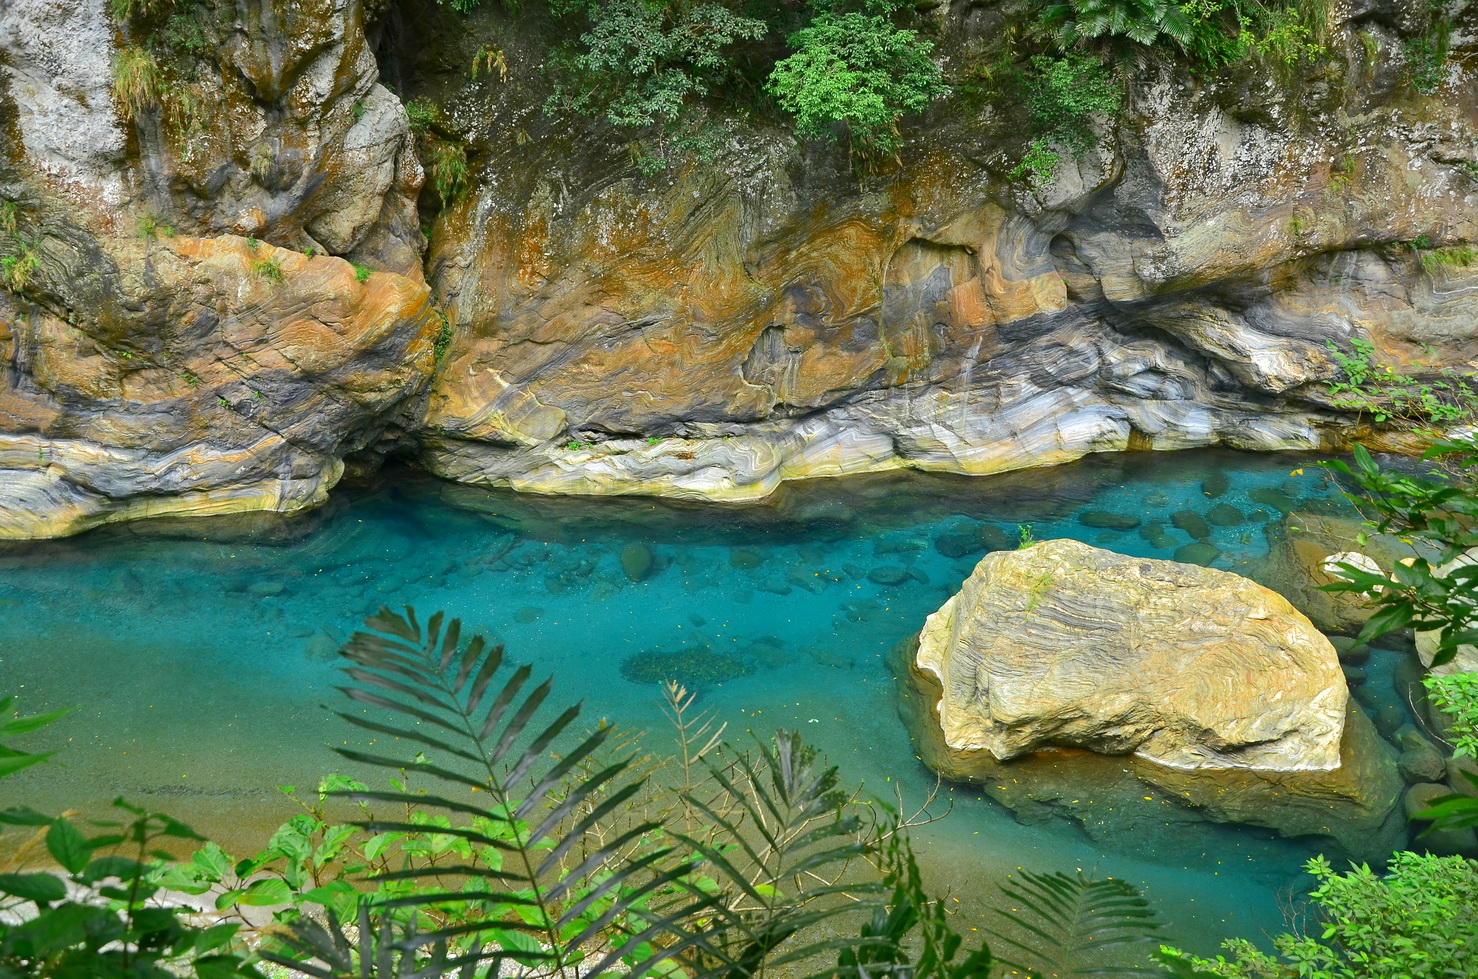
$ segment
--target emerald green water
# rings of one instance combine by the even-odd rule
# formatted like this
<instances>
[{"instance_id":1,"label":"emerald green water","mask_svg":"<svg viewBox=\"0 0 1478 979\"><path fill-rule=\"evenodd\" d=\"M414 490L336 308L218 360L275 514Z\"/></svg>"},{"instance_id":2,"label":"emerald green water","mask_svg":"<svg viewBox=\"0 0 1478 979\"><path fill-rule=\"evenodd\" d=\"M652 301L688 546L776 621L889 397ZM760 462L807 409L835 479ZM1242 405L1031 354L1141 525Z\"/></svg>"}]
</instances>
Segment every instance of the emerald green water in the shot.
<instances>
[{"instance_id":1,"label":"emerald green water","mask_svg":"<svg viewBox=\"0 0 1478 979\"><path fill-rule=\"evenodd\" d=\"M239 852L260 846L268 829L294 810L273 786L315 784L319 774L346 768L327 748L363 740L319 705L337 702L333 648L381 604L445 610L506 643L511 656L555 675L557 697L585 700L587 715L664 733L656 685L634 681L629 658L654 651L687 654L702 703L728 722L731 740L796 726L868 792L920 801L935 781L917 760L897 709L900 689L889 652L959 587L984 550L953 557L962 535L1014 542L1022 523L1039 539L1066 536L1140 556L1167 557L1190 539L1177 529L1153 544L1137 531L1094 530L1076 519L1086 509L1164 519L1177 511L1230 503L1251 521L1213 530L1217 566L1236 571L1266 553L1265 523L1282 514L1249 498L1249 491L1274 489L1304 506L1341 507L1338 491L1307 458L1208 452L1095 457L1064 467L985 478L894 475L790 485L773 504L739 509L641 500L557 499L475 490L396 470L371 485L341 488L327 507L292 519L253 517L125 525L67 540L0 547L0 690L17 693L26 712L79 703L83 708L36 739L66 743L61 761L0 784L0 802L99 812L118 794L178 816ZM1261 830L1206 825L1168 826L1162 838L1088 836L1074 824L1018 825L1007 810L965 788L944 788L938 812L954 804L950 817L916 831L916 842L935 887L953 887L964 928L988 925L995 880L1017 867L1116 875L1144 886L1171 922L1169 936L1206 952L1230 933L1256 938L1284 928L1279 894L1303 886L1300 866L1312 849ZM631 580L620 555L634 544L648 549L653 565L644 580ZM1202 488L1225 475L1230 487L1213 499ZM719 666L748 672L721 679Z\"/></svg>"}]
</instances>

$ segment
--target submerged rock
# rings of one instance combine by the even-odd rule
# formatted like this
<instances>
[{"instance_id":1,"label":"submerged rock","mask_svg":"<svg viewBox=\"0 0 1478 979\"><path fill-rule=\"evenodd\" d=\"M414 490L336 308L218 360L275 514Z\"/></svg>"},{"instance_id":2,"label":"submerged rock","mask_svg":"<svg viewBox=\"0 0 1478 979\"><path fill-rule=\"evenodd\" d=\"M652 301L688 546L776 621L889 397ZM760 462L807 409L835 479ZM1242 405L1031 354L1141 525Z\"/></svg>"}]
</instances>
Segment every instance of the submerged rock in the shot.
<instances>
[{"instance_id":1,"label":"submerged rock","mask_svg":"<svg viewBox=\"0 0 1478 979\"><path fill-rule=\"evenodd\" d=\"M715 652L706 644L669 651L651 650L636 654L622 661L620 671L623 677L635 683L663 683L669 680L677 681L692 689L751 674L754 669L749 663L723 653Z\"/></svg>"},{"instance_id":2,"label":"submerged rock","mask_svg":"<svg viewBox=\"0 0 1478 979\"><path fill-rule=\"evenodd\" d=\"M1225 472L1216 472L1204 479L1201 485L1203 495L1214 499L1222 496L1230 489L1230 480Z\"/></svg>"},{"instance_id":3,"label":"submerged rock","mask_svg":"<svg viewBox=\"0 0 1478 979\"><path fill-rule=\"evenodd\" d=\"M1100 510L1088 510L1079 514L1077 519L1080 524L1088 527L1117 530L1129 530L1139 527L1142 521L1140 517L1126 514L1121 514Z\"/></svg>"},{"instance_id":4,"label":"submerged rock","mask_svg":"<svg viewBox=\"0 0 1478 979\"><path fill-rule=\"evenodd\" d=\"M640 544L629 544L623 548L620 554L620 564L627 578L635 583L645 580L652 573L654 561L652 552L647 546Z\"/></svg>"},{"instance_id":5,"label":"submerged rock","mask_svg":"<svg viewBox=\"0 0 1478 979\"><path fill-rule=\"evenodd\" d=\"M1206 542L1196 541L1177 548L1173 556L1174 561L1201 566L1208 566L1222 553L1219 548Z\"/></svg>"},{"instance_id":6,"label":"submerged rock","mask_svg":"<svg viewBox=\"0 0 1478 979\"><path fill-rule=\"evenodd\" d=\"M1203 540L1211 535L1211 526L1201 514L1191 510L1181 510L1172 515L1171 522L1175 527L1183 531L1196 540Z\"/></svg>"},{"instance_id":7,"label":"submerged rock","mask_svg":"<svg viewBox=\"0 0 1478 979\"><path fill-rule=\"evenodd\" d=\"M1283 595L1320 628L1329 631L1357 631L1374 611L1363 598L1348 592L1325 592L1321 587L1337 580L1334 565L1341 561L1388 573L1396 561L1413 554L1411 547L1392 536L1372 534L1359 517L1301 511L1289 513L1279 522L1267 528L1269 546L1268 555L1252 567L1252 578ZM1367 541L1358 553L1350 551L1362 533Z\"/></svg>"},{"instance_id":8,"label":"submerged rock","mask_svg":"<svg viewBox=\"0 0 1478 979\"><path fill-rule=\"evenodd\" d=\"M1157 839L1166 822L1205 819L1265 826L1288 836L1322 835L1351 860L1381 860L1407 841L1396 752L1348 696L1333 648L1281 597L1233 574L1111 554L1066 540L985 558L957 595L929 619L915 647L907 651L916 694L902 701L923 761L943 777L972 783L1031 823L1059 814L1077 821L1094 839Z\"/></svg>"},{"instance_id":9,"label":"submerged rock","mask_svg":"<svg viewBox=\"0 0 1478 979\"><path fill-rule=\"evenodd\" d=\"M1171 562L1128 557L1067 540L1052 540L1018 551L987 555L955 596L929 618L920 636L916 665L937 677L945 692L938 708L945 741L954 750L985 750L1004 761L1049 745L1071 745L1111 754L1130 754L1179 768L1240 768L1282 771L1326 771L1337 767L1348 692L1333 647L1280 596L1238 575Z\"/></svg>"},{"instance_id":10,"label":"submerged rock","mask_svg":"<svg viewBox=\"0 0 1478 979\"><path fill-rule=\"evenodd\" d=\"M1236 507L1227 503L1218 503L1208 509L1205 515L1206 520L1211 524L1222 527L1228 527L1242 525L1246 520L1245 515Z\"/></svg>"},{"instance_id":11,"label":"submerged rock","mask_svg":"<svg viewBox=\"0 0 1478 979\"><path fill-rule=\"evenodd\" d=\"M911 579L913 575L909 569L895 565L884 565L870 569L866 578L873 583L885 586L897 586Z\"/></svg>"}]
</instances>

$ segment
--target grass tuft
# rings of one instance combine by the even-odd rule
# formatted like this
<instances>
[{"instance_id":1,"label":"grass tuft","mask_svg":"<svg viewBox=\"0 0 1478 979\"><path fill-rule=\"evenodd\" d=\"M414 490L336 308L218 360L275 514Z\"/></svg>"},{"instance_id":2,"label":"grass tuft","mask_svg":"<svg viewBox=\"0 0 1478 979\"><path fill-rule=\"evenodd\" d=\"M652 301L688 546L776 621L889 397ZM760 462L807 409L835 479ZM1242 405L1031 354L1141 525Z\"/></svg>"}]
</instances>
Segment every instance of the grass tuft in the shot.
<instances>
[{"instance_id":1,"label":"grass tuft","mask_svg":"<svg viewBox=\"0 0 1478 979\"><path fill-rule=\"evenodd\" d=\"M128 46L119 50L112 60L113 88L115 98L125 117L132 121L149 109L159 104L163 83L161 69L152 55L142 47Z\"/></svg>"}]
</instances>

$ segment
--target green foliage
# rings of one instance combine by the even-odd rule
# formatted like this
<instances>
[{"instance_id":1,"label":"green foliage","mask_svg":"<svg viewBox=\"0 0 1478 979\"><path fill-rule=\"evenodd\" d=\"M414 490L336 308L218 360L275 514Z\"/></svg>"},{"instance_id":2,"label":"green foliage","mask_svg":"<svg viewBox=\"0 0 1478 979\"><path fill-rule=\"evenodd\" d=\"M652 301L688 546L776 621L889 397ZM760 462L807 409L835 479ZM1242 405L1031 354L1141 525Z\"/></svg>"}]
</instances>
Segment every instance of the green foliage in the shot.
<instances>
[{"instance_id":1,"label":"green foliage","mask_svg":"<svg viewBox=\"0 0 1478 979\"><path fill-rule=\"evenodd\" d=\"M1018 870L1016 882L999 885L1003 894L1011 903L1010 909L996 912L1039 941L1030 945L995 931L993 937L1012 948L1016 960L1001 958L1003 963L1030 975L1082 975L1118 973L1121 958L1143 959L1143 951L1125 956L1125 952L1148 941L1150 933L1162 926L1142 895L1129 883L1113 878L1098 880L1087 878L1080 872L1071 877L1061 872L1046 875Z\"/></svg>"},{"instance_id":2,"label":"green foliage","mask_svg":"<svg viewBox=\"0 0 1478 979\"><path fill-rule=\"evenodd\" d=\"M1275 63L1290 64L1322 55L1323 49L1318 42L1327 13L1327 0L1032 0L1040 29L1049 34L1061 52L1089 42L1119 38L1145 47L1172 47L1199 69L1213 68L1256 56Z\"/></svg>"},{"instance_id":3,"label":"green foliage","mask_svg":"<svg viewBox=\"0 0 1478 979\"><path fill-rule=\"evenodd\" d=\"M443 358L449 346L453 336L453 328L450 319L444 310L438 308L437 312L441 320L441 326L434 344L434 358L438 363Z\"/></svg>"},{"instance_id":4,"label":"green foliage","mask_svg":"<svg viewBox=\"0 0 1478 979\"><path fill-rule=\"evenodd\" d=\"M1361 594L1375 609L1357 641L1364 642L1398 629L1411 628L1435 632L1437 643L1431 662L1436 667L1453 661L1460 647L1478 645L1478 564L1459 558L1478 546L1478 488L1473 483L1478 464L1478 434L1470 433L1435 445L1423 457L1443 466L1427 476L1384 471L1363 447L1354 447L1355 468L1338 461L1324 464L1351 477L1369 497L1350 497L1375 509L1380 519L1371 525L1378 532L1396 534L1424 552L1395 564L1390 577L1341 563L1341 580L1325 586L1325 590ZM1470 674L1457 674L1455 678L1434 679L1436 705L1458 718L1458 747L1466 753L1474 748L1468 724L1478 718L1477 685ZM1432 821L1438 829L1478 826L1478 797L1448 796L1414 818Z\"/></svg>"},{"instance_id":5,"label":"green foliage","mask_svg":"<svg viewBox=\"0 0 1478 979\"><path fill-rule=\"evenodd\" d=\"M895 154L900 144L898 122L904 113L921 111L933 100L948 92L937 65L928 57L932 46L918 37L915 31L896 28L883 16L849 12L820 14L808 26L792 34L787 41L795 53L775 66L765 86L783 108L795 116L797 132L804 138L832 138L837 125L845 126L853 149L867 155Z\"/></svg>"},{"instance_id":6,"label":"green foliage","mask_svg":"<svg viewBox=\"0 0 1478 979\"><path fill-rule=\"evenodd\" d=\"M355 281L361 284L366 283L374 271L369 267L357 262L351 263L354 273Z\"/></svg>"},{"instance_id":7,"label":"green foliage","mask_svg":"<svg viewBox=\"0 0 1478 979\"><path fill-rule=\"evenodd\" d=\"M139 46L124 46L112 58L113 91L115 98L125 118L134 120L151 108L159 104L163 87L163 77L158 63L150 52Z\"/></svg>"},{"instance_id":8,"label":"green foliage","mask_svg":"<svg viewBox=\"0 0 1478 979\"><path fill-rule=\"evenodd\" d=\"M884 809L872 817L840 791L837 772L790 732L749 753L727 754L710 720L688 718L692 697L671 686L668 701L679 731L680 760L666 765L636 756L630 740L606 724L587 734L577 730L578 706L541 720L551 682L532 686L530 667L506 668L501 650L478 637L463 642L458 623L382 611L343 648L355 710L339 715L387 744L407 745L401 758L339 748L345 758L432 780L439 790L370 791L347 781L325 787L319 799L339 797L405 812L395 819L373 815L335 827L317 806L279 831L268 851L233 872L272 875L271 896L322 902L326 920L285 917L289 937L262 957L321 978L358 977L360 963L377 962L376 977L442 974L453 969L519 967L539 975L616 974L742 979L830 954L855 975L981 976L991 960L984 949L959 959L961 940L922 889L898 818ZM230 882L229 858L206 847L179 874ZM359 898L322 878L342 862L345 874L369 874ZM848 920L860 918L855 938L838 929ZM888 971L855 971L863 963L889 963ZM402 953L419 948L432 954L407 960ZM871 859L883 868L880 876L865 872ZM351 939L343 922L359 925Z\"/></svg>"},{"instance_id":9,"label":"green foliage","mask_svg":"<svg viewBox=\"0 0 1478 979\"><path fill-rule=\"evenodd\" d=\"M4 252L0 256L0 286L13 293L20 293L32 282L41 267L38 246L33 242L25 242L16 237L12 237L11 241L4 246Z\"/></svg>"},{"instance_id":10,"label":"green foliage","mask_svg":"<svg viewBox=\"0 0 1478 979\"><path fill-rule=\"evenodd\" d=\"M269 258L255 258L251 260L250 267L253 274L275 285L281 285L285 280L285 272L278 257Z\"/></svg>"},{"instance_id":11,"label":"green foliage","mask_svg":"<svg viewBox=\"0 0 1478 979\"><path fill-rule=\"evenodd\" d=\"M102 832L88 837L70 818L48 818L25 808L0 812L0 823L34 828L63 875L46 872L0 874L0 974L11 979L149 979L257 977L236 937L239 924L194 925L178 908L154 901L161 887L152 879L161 840L200 840L200 836L171 817L129 805L120 799L113 805L123 811L123 820L98 823Z\"/></svg>"},{"instance_id":12,"label":"green foliage","mask_svg":"<svg viewBox=\"0 0 1478 979\"><path fill-rule=\"evenodd\" d=\"M565 106L584 113L603 115L612 124L626 129L676 124L692 111L696 101L709 95L732 74L733 67L726 50L738 42L758 39L767 31L764 21L741 15L718 3L661 2L657 0L574 0L557 8L586 18L590 28L580 35L581 47L567 54L562 63L573 81L559 88L549 107Z\"/></svg>"},{"instance_id":13,"label":"green foliage","mask_svg":"<svg viewBox=\"0 0 1478 979\"><path fill-rule=\"evenodd\" d=\"M1441 84L1445 74L1445 67L1453 25L1446 15L1444 0L1426 0L1427 14L1430 19L1430 26L1423 34L1407 39L1403 44L1407 79L1415 90L1422 94L1433 94Z\"/></svg>"},{"instance_id":14,"label":"green foliage","mask_svg":"<svg viewBox=\"0 0 1478 979\"><path fill-rule=\"evenodd\" d=\"M1193 14L1178 0L1033 0L1041 24L1052 31L1061 49L1066 50L1079 41L1110 37L1123 37L1145 46L1151 46L1166 38L1184 49L1191 43L1194 24Z\"/></svg>"},{"instance_id":15,"label":"green foliage","mask_svg":"<svg viewBox=\"0 0 1478 979\"><path fill-rule=\"evenodd\" d=\"M151 211L145 211L136 218L136 228L139 236L148 239L155 239L161 235L168 237L175 235L175 229L167 223L163 222Z\"/></svg>"},{"instance_id":16,"label":"green foliage","mask_svg":"<svg viewBox=\"0 0 1478 979\"><path fill-rule=\"evenodd\" d=\"M1351 352L1345 353L1331 342L1326 345L1344 377L1328 382L1332 405L1369 415L1377 424L1393 423L1451 425L1478 418L1478 394L1474 387L1475 374L1471 372L1461 374L1451 369L1442 370L1436 378L1425 380L1396 372L1393 368L1376 364L1374 345L1368 340L1353 337L1350 342Z\"/></svg>"},{"instance_id":17,"label":"green foliage","mask_svg":"<svg viewBox=\"0 0 1478 979\"><path fill-rule=\"evenodd\" d=\"M1339 460L1324 465L1351 477L1368 496L1350 496L1353 501L1373 508L1379 517L1372 529L1411 541L1436 558L1419 555L1396 564L1393 578L1341 564L1343 580L1326 586L1327 590L1361 594L1377 609L1361 631L1359 642L1366 642L1397 629L1412 628L1437 631L1439 644L1433 665L1451 662L1459 646L1478 643L1478 564L1459 563L1440 575L1436 569L1478 545L1478 496L1472 483L1472 467L1478 463L1478 436L1470 434L1429 448L1424 458L1451 465L1453 471L1426 476L1405 474L1382 469L1362 446L1354 447L1354 468Z\"/></svg>"},{"instance_id":18,"label":"green foliage","mask_svg":"<svg viewBox=\"0 0 1478 979\"><path fill-rule=\"evenodd\" d=\"M1431 674L1423 679L1431 703L1441 711L1451 716L1454 756L1461 757L1478 758L1478 675L1467 671L1443 675Z\"/></svg>"},{"instance_id":19,"label":"green foliage","mask_svg":"<svg viewBox=\"0 0 1478 979\"><path fill-rule=\"evenodd\" d=\"M415 136L419 156L427 171L428 184L436 195L439 206L444 209L452 204L465 188L469 165L466 145L450 132L440 107L426 98L416 98L405 105L410 130Z\"/></svg>"},{"instance_id":20,"label":"green foliage","mask_svg":"<svg viewBox=\"0 0 1478 979\"><path fill-rule=\"evenodd\" d=\"M1036 186L1049 181L1061 157L1049 147L1060 146L1079 158L1091 150L1095 141L1089 122L1094 115L1114 116L1122 103L1122 91L1103 64L1089 54L1073 51L1056 58L1038 54L1031 59L1029 71L1022 76L1033 133L1037 134L1022 162L1011 173L1012 178L1027 176Z\"/></svg>"},{"instance_id":21,"label":"green foliage","mask_svg":"<svg viewBox=\"0 0 1478 979\"><path fill-rule=\"evenodd\" d=\"M17 711L12 715L11 707L15 698L11 696L0 697L0 779L44 761L52 756L55 752L41 753L26 752L7 744L8 740L34 731L53 723L76 708L67 708L34 715L21 716Z\"/></svg>"},{"instance_id":22,"label":"green foliage","mask_svg":"<svg viewBox=\"0 0 1478 979\"><path fill-rule=\"evenodd\" d=\"M1223 945L1235 958L1201 959L1174 948L1162 947L1157 957L1171 975L1193 979L1378 979L1429 979L1473 975L1478 965L1478 918L1472 911L1478 904L1478 863L1459 857L1438 857L1398 851L1384 876L1363 865L1338 875L1324 857L1313 858L1306 867L1319 883L1310 896L1320 911L1323 925L1320 936L1283 934L1273 940L1277 955L1264 954L1246 940L1232 940Z\"/></svg>"},{"instance_id":23,"label":"green foliage","mask_svg":"<svg viewBox=\"0 0 1478 979\"><path fill-rule=\"evenodd\" d=\"M1435 248L1421 253L1419 259L1422 269L1429 274L1444 270L1455 270L1470 266L1478 261L1478 250L1469 244Z\"/></svg>"}]
</instances>

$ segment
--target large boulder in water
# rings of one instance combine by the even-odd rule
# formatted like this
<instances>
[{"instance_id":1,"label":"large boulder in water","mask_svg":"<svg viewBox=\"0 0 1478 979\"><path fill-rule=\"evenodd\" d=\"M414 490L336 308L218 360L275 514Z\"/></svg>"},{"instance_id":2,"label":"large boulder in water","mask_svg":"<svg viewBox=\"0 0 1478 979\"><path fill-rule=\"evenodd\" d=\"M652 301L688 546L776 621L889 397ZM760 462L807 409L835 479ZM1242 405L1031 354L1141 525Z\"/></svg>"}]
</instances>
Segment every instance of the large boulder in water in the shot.
<instances>
[{"instance_id":1,"label":"large boulder in water","mask_svg":"<svg viewBox=\"0 0 1478 979\"><path fill-rule=\"evenodd\" d=\"M1048 745L1084 747L1105 754L1130 754L1178 768L1326 771L1339 767L1348 691L1334 650L1326 638L1279 595L1235 574L1169 561L1129 557L1068 540L1053 540L1022 550L988 554L957 593L929 618L919 638L916 666L937 678L944 691L937 709L945 742L955 750L986 750L998 760L1010 760Z\"/></svg>"},{"instance_id":2,"label":"large boulder in water","mask_svg":"<svg viewBox=\"0 0 1478 979\"><path fill-rule=\"evenodd\" d=\"M1201 820L1259 825L1289 836L1319 835L1347 858L1380 861L1407 842L1396 753L1344 692L1333 648L1279 597L1229 573L1111 554L1068 541L1051 541L1023 551L990 555L905 652L915 690L905 691L902 706L924 764L945 778L972 783L1030 823L1056 815L1075 820L1090 837L1158 859L1193 859L1205 849ZM1327 765L1330 735L1336 754Z\"/></svg>"}]
</instances>

